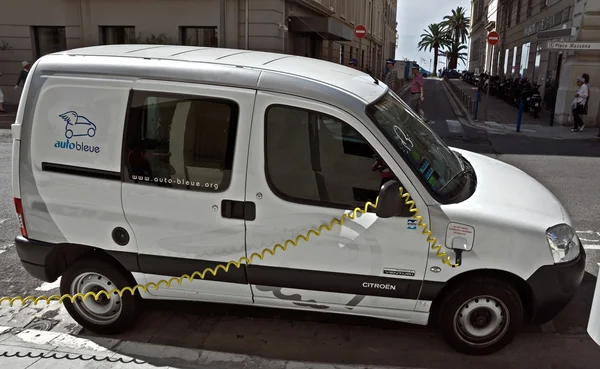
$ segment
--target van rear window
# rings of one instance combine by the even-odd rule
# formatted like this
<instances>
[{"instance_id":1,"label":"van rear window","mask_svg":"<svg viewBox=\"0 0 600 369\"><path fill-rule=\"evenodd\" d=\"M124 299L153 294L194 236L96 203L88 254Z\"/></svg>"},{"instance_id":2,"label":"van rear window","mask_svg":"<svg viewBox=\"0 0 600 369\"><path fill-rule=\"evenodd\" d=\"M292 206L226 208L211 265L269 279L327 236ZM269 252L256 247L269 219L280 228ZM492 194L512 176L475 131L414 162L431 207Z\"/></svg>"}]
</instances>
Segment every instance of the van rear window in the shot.
<instances>
[{"instance_id":1,"label":"van rear window","mask_svg":"<svg viewBox=\"0 0 600 369\"><path fill-rule=\"evenodd\" d=\"M125 181L142 184L208 192L224 191L229 185L231 176L239 107L236 103L228 100L142 91L134 91L129 110L124 160Z\"/></svg>"}]
</instances>

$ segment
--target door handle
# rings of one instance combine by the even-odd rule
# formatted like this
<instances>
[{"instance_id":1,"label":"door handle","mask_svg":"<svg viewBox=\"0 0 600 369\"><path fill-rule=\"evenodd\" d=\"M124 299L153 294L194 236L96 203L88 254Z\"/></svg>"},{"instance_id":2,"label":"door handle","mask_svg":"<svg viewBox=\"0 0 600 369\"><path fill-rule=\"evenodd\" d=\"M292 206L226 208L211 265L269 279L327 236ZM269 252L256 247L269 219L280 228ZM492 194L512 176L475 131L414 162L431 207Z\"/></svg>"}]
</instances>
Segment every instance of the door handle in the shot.
<instances>
[{"instance_id":1,"label":"door handle","mask_svg":"<svg viewBox=\"0 0 600 369\"><path fill-rule=\"evenodd\" d=\"M255 220L256 216L256 206L254 202L244 201L239 201L224 199L221 204L221 211L222 217L232 219L240 219L244 220L251 221Z\"/></svg>"}]
</instances>

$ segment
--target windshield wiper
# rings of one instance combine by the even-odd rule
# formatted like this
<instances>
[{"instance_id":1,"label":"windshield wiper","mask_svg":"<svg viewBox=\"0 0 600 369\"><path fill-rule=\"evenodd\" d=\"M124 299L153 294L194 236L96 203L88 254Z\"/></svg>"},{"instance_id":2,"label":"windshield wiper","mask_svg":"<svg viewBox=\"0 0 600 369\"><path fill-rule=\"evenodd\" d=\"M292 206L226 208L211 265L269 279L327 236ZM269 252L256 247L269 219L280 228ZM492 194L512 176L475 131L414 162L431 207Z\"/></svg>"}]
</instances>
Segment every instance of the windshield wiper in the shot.
<instances>
[{"instance_id":1,"label":"windshield wiper","mask_svg":"<svg viewBox=\"0 0 600 369\"><path fill-rule=\"evenodd\" d=\"M452 150L453 155L454 153L458 161L461 168L461 172L465 170L464 159L464 157L459 152Z\"/></svg>"},{"instance_id":2,"label":"windshield wiper","mask_svg":"<svg viewBox=\"0 0 600 369\"><path fill-rule=\"evenodd\" d=\"M438 191L440 191L454 181L463 177L468 174L474 174L474 168L470 165L464 165L463 159L461 154L457 153L456 154L460 155L461 160L460 158L459 160L463 169L451 178L445 185L441 187Z\"/></svg>"}]
</instances>

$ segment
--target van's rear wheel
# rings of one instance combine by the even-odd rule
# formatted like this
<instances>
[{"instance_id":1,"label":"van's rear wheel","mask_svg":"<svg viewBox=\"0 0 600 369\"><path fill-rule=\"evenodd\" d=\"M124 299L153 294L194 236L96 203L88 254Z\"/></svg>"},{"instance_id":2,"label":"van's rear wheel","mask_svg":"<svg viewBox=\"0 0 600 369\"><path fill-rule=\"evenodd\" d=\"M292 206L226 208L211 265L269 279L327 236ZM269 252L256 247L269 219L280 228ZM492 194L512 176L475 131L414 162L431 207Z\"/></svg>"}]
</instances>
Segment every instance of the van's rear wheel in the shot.
<instances>
[{"instance_id":1,"label":"van's rear wheel","mask_svg":"<svg viewBox=\"0 0 600 369\"><path fill-rule=\"evenodd\" d=\"M446 341L459 352L472 355L487 355L502 349L511 342L521 327L524 317L524 311L520 297L516 290L509 284L500 280L482 278L457 285L445 295L441 303L438 317L440 330Z\"/></svg>"},{"instance_id":2,"label":"van's rear wheel","mask_svg":"<svg viewBox=\"0 0 600 369\"><path fill-rule=\"evenodd\" d=\"M139 296L126 291L121 297L114 291L109 299L103 293L96 300L92 294L84 300L78 296L72 304L70 299L63 300L63 304L73 319L85 328L100 334L113 334L125 331L136 321L139 302ZM84 258L71 265L62 276L60 287L61 294L69 294L73 296L79 293L84 295L89 292L98 292L104 290L108 292L116 288L133 287L136 282L130 274L106 261L101 259Z\"/></svg>"}]
</instances>

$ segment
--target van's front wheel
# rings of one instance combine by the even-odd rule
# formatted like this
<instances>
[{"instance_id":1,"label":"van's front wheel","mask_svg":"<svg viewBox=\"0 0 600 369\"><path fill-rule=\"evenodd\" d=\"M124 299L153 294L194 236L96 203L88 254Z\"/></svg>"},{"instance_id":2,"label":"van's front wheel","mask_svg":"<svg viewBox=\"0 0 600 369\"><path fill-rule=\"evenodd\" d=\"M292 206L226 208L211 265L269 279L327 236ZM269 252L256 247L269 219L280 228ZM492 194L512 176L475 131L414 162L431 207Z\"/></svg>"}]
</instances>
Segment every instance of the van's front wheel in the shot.
<instances>
[{"instance_id":1,"label":"van's front wheel","mask_svg":"<svg viewBox=\"0 0 600 369\"><path fill-rule=\"evenodd\" d=\"M521 327L524 316L523 306L518 293L510 284L499 280L487 279L477 279L466 283L462 283L456 286L446 294L441 303L438 320L441 332L447 342L459 352L472 355L487 355L502 349L511 342Z\"/></svg>"},{"instance_id":2,"label":"van's front wheel","mask_svg":"<svg viewBox=\"0 0 600 369\"><path fill-rule=\"evenodd\" d=\"M103 294L96 299L91 294L84 300L78 296L72 304L70 299L62 300L65 307L73 319L85 328L100 334L113 334L125 331L136 321L138 306L138 295L132 295L128 290L121 296L114 291L109 299ZM84 258L76 262L67 269L61 279L60 290L62 295L67 294L73 296L80 292L84 296L89 292L110 291L116 288L133 287L135 281L126 272L106 261L101 259Z\"/></svg>"}]
</instances>

